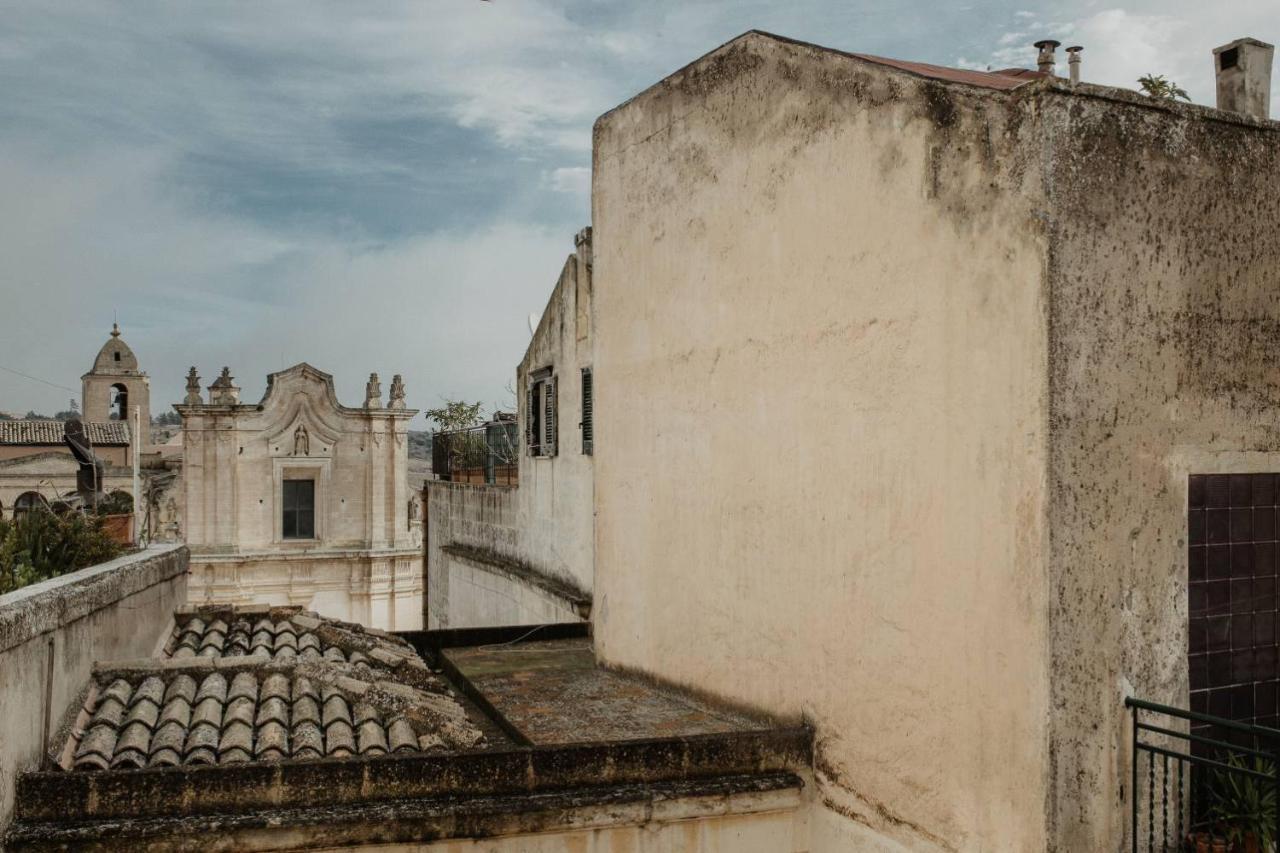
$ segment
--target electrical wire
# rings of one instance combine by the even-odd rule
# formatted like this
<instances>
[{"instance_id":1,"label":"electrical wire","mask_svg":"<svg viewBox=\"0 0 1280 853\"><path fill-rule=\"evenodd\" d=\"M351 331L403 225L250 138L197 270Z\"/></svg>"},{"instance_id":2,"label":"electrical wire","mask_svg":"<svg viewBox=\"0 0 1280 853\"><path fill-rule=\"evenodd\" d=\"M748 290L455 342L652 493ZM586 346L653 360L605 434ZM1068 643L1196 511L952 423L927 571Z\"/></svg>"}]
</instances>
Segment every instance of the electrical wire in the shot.
<instances>
[{"instance_id":1,"label":"electrical wire","mask_svg":"<svg viewBox=\"0 0 1280 853\"><path fill-rule=\"evenodd\" d=\"M37 377L0 365L0 370L10 373L29 380L37 382L75 394L80 392L75 389Z\"/></svg>"}]
</instances>

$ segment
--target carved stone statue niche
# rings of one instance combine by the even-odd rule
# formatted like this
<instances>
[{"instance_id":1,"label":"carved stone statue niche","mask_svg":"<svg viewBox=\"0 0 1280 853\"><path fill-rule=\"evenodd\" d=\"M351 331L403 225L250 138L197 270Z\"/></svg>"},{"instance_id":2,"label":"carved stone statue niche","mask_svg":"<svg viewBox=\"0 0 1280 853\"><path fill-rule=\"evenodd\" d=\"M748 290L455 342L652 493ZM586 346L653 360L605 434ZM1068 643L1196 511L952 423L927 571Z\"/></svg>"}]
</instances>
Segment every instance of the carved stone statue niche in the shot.
<instances>
[{"instance_id":1,"label":"carved stone statue niche","mask_svg":"<svg viewBox=\"0 0 1280 853\"><path fill-rule=\"evenodd\" d=\"M300 455L309 456L309 435L305 425L299 424L294 433L294 444L293 455Z\"/></svg>"}]
</instances>

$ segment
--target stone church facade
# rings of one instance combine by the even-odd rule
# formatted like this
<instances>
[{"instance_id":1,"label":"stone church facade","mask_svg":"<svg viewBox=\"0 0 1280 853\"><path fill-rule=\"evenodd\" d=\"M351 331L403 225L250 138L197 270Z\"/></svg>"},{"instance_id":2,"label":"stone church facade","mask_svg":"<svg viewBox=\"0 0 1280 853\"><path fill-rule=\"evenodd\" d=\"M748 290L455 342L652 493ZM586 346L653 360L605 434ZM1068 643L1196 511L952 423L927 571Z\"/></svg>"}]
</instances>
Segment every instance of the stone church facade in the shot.
<instances>
[{"instance_id":1,"label":"stone church facade","mask_svg":"<svg viewBox=\"0 0 1280 853\"><path fill-rule=\"evenodd\" d=\"M405 407L403 382L396 376L386 406L376 374L371 376L362 408L345 407L338 401L331 376L304 363L269 376L267 392L258 404L243 404L227 368L211 386L205 402L194 367L189 374L186 400L175 408L183 417L184 533L191 552L190 601L235 604L301 605L328 616L383 629L408 630L422 627L421 525L419 503L407 483L407 424L417 411Z\"/></svg>"}]
</instances>

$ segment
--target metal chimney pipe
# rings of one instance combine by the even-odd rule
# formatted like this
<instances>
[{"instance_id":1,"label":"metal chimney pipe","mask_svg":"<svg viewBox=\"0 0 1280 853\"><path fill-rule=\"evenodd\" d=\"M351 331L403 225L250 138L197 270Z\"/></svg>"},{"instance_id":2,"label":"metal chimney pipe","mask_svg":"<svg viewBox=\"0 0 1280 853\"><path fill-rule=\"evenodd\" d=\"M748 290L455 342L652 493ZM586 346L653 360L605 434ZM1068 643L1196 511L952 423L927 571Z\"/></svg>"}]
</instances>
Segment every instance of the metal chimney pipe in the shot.
<instances>
[{"instance_id":1,"label":"metal chimney pipe","mask_svg":"<svg viewBox=\"0 0 1280 853\"><path fill-rule=\"evenodd\" d=\"M1056 63L1055 50L1061 44L1058 40L1046 39L1037 42L1033 45L1039 49L1037 63L1039 71L1054 76Z\"/></svg>"},{"instance_id":2,"label":"metal chimney pipe","mask_svg":"<svg viewBox=\"0 0 1280 853\"><path fill-rule=\"evenodd\" d=\"M1075 85L1080 82L1080 71L1081 59L1080 54L1083 50L1082 46L1077 45L1066 48L1068 55L1069 74L1070 84Z\"/></svg>"}]
</instances>

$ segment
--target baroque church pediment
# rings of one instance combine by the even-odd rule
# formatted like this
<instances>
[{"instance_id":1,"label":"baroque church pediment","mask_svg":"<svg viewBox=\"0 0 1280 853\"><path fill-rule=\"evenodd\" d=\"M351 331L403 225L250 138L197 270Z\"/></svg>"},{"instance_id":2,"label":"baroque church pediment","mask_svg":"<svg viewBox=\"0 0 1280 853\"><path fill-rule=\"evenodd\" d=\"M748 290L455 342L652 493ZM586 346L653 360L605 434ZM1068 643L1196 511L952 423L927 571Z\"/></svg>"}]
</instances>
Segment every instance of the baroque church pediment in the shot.
<instances>
[{"instance_id":1,"label":"baroque church pediment","mask_svg":"<svg viewBox=\"0 0 1280 853\"><path fill-rule=\"evenodd\" d=\"M289 400L289 405L282 407L281 417L272 417L264 429L272 456L292 456L325 457L331 456L335 445L342 433L340 421L331 413L327 419L308 394L296 393Z\"/></svg>"}]
</instances>

